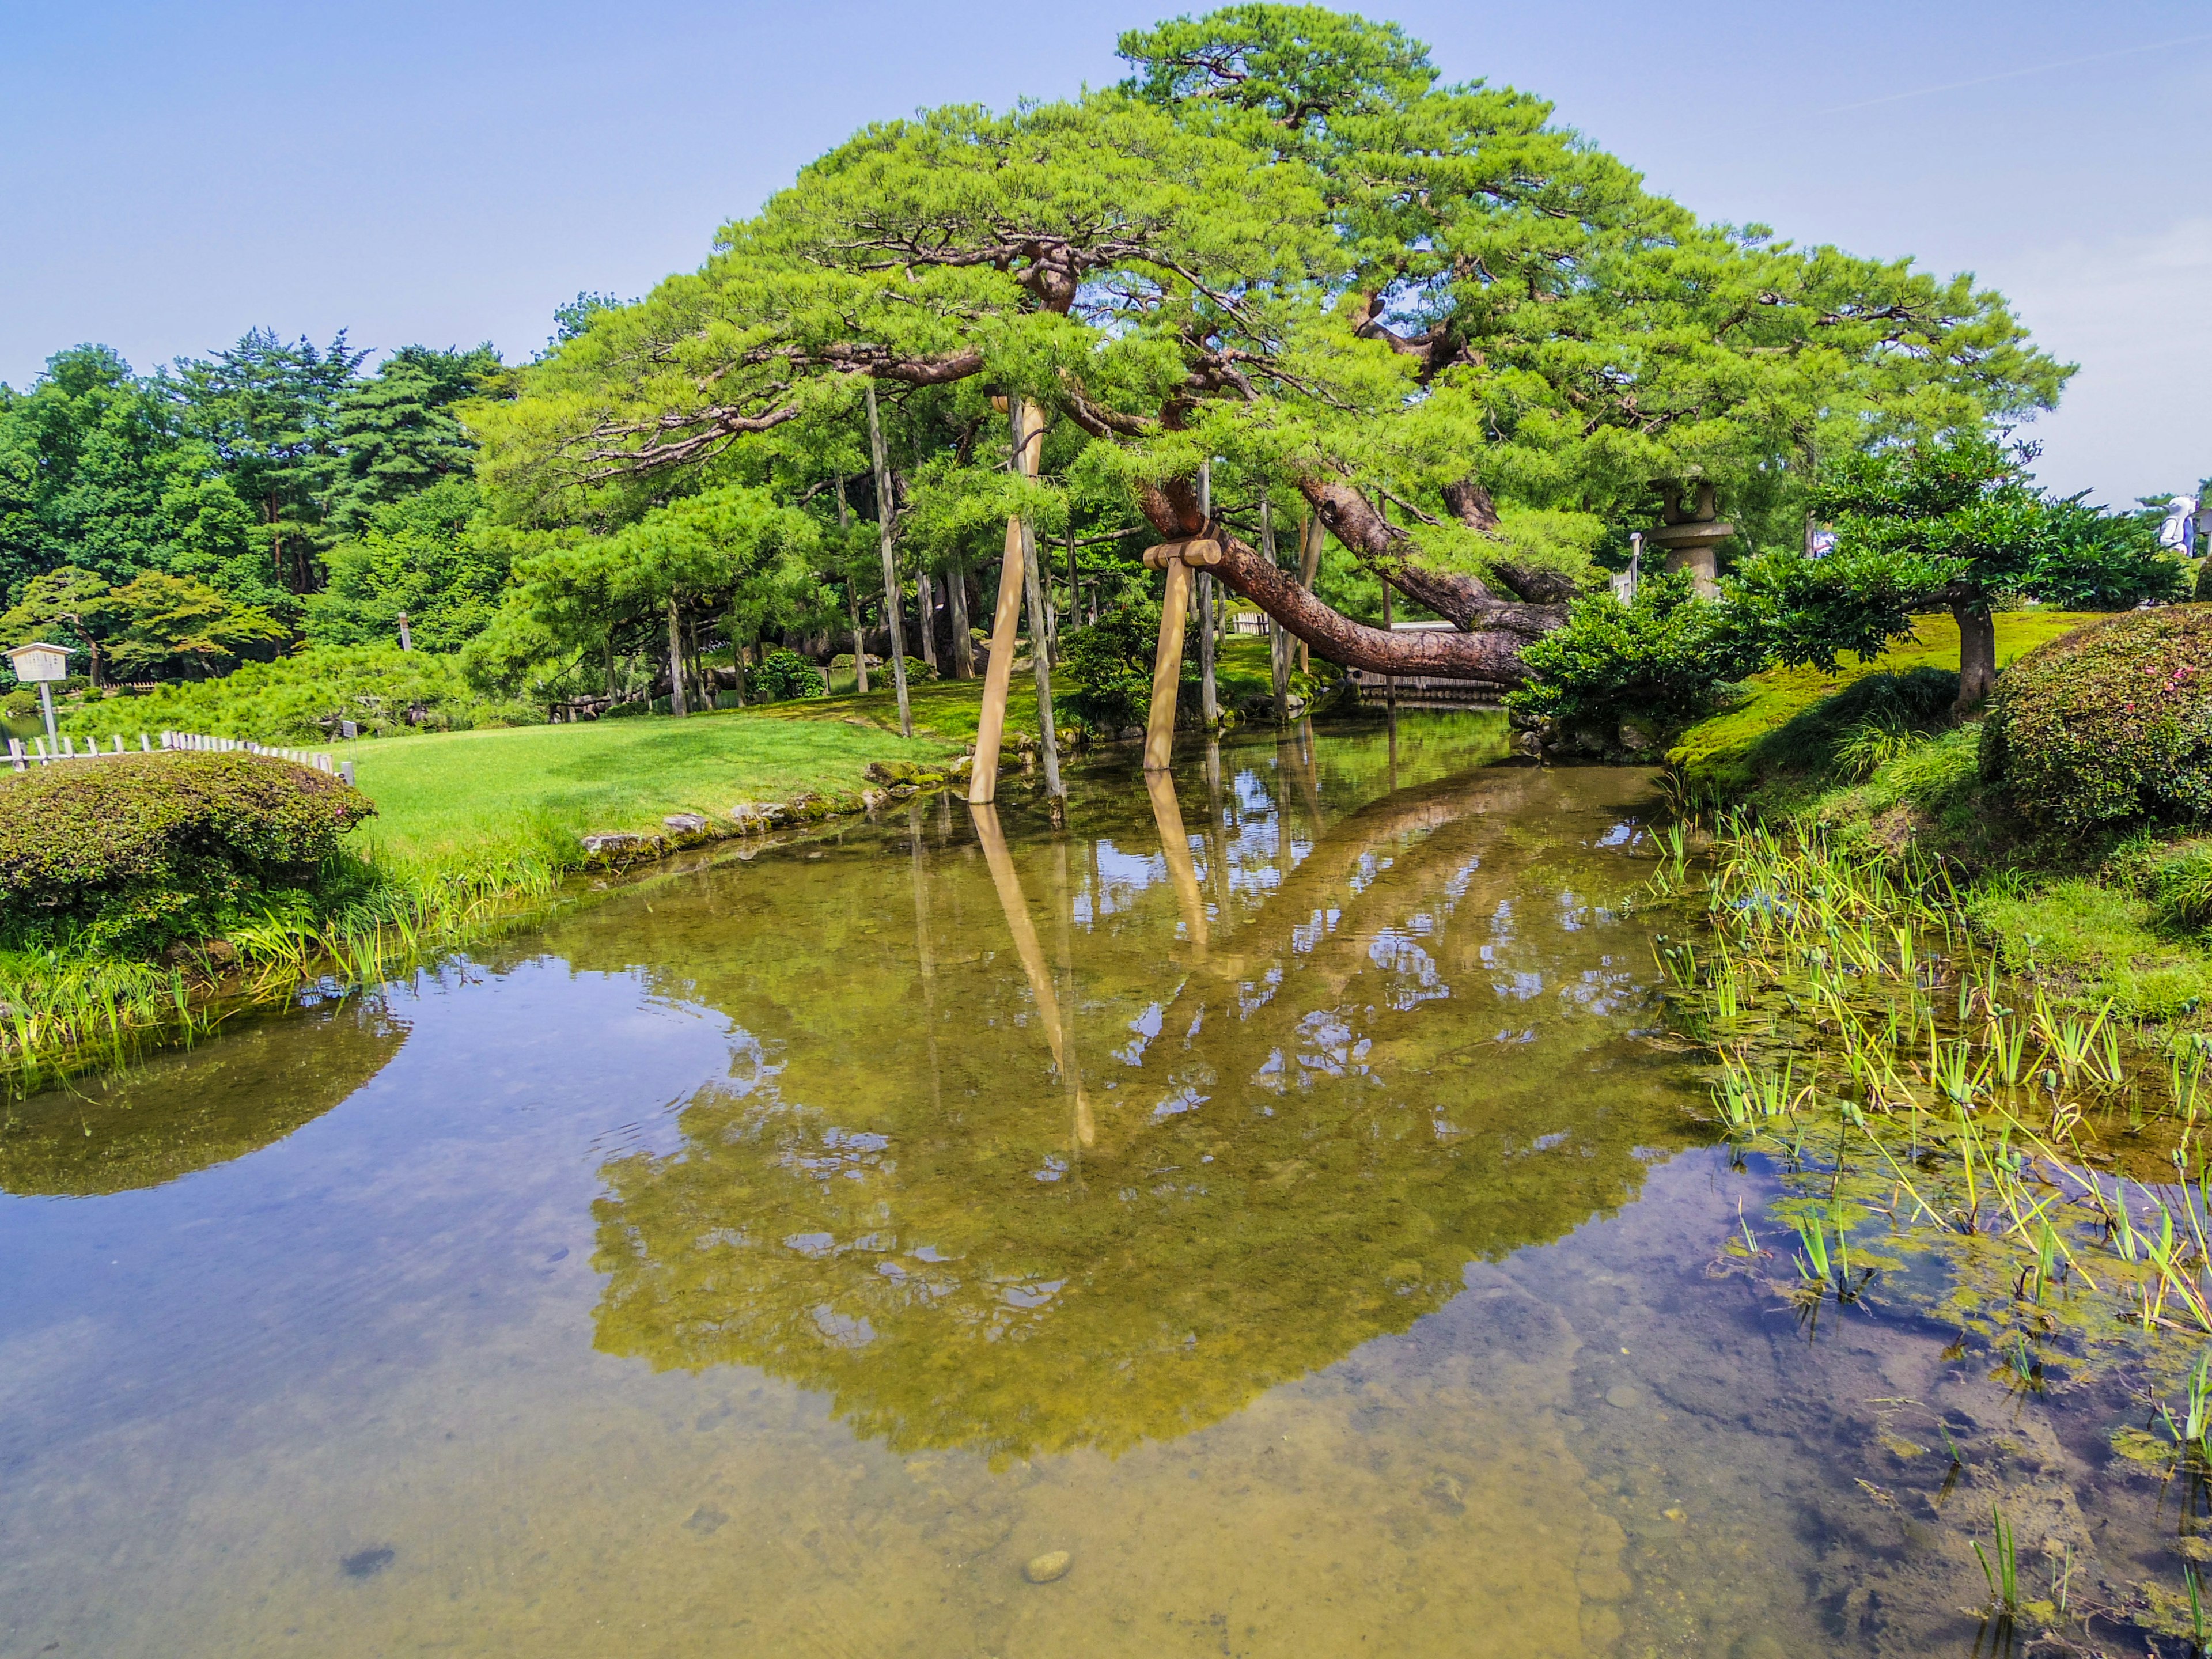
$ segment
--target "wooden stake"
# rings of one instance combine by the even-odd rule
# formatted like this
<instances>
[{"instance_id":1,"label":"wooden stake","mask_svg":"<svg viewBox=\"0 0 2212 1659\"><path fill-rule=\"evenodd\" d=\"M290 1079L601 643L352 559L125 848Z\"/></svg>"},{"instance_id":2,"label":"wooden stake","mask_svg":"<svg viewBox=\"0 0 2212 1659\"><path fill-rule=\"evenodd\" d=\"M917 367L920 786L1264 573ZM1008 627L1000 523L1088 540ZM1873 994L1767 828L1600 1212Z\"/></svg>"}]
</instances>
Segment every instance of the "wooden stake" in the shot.
<instances>
[{"instance_id":1,"label":"wooden stake","mask_svg":"<svg viewBox=\"0 0 2212 1659\"><path fill-rule=\"evenodd\" d=\"M677 599L672 592L667 602L668 652L672 685L672 713L678 718L687 715L679 610Z\"/></svg>"},{"instance_id":2,"label":"wooden stake","mask_svg":"<svg viewBox=\"0 0 2212 1659\"><path fill-rule=\"evenodd\" d=\"M1219 715L1215 670L1214 606L1212 603L1214 580L1209 572L1201 569L1196 586L1200 629L1201 713L1203 723L1209 732L1218 727ZM1210 462L1200 463L1199 492L1200 514L1211 530Z\"/></svg>"},{"instance_id":3,"label":"wooden stake","mask_svg":"<svg viewBox=\"0 0 2212 1659\"><path fill-rule=\"evenodd\" d=\"M1024 586L1028 532L1021 519L1009 518L969 798L971 805L991 803L995 798L995 785L1012 663ZM1025 474L1034 466L1035 439L1041 438L1041 419L1032 434L1024 422L1033 408L1024 400L1014 399L1009 410L1015 465ZM1041 637L1033 643L1033 658L1044 650Z\"/></svg>"},{"instance_id":4,"label":"wooden stake","mask_svg":"<svg viewBox=\"0 0 2212 1659\"><path fill-rule=\"evenodd\" d=\"M1164 772L1170 764L1191 573L1189 566L1177 557L1166 564L1160 633L1149 708L1144 766L1147 773Z\"/></svg>"}]
</instances>

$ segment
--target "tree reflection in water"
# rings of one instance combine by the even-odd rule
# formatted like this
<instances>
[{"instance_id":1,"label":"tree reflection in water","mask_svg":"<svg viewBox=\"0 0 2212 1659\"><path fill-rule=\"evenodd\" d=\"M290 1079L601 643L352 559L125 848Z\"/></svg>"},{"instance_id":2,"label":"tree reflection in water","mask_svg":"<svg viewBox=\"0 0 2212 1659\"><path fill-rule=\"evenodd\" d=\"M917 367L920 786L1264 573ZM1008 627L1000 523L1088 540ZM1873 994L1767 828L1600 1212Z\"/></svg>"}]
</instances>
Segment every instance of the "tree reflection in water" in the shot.
<instances>
[{"instance_id":1,"label":"tree reflection in water","mask_svg":"<svg viewBox=\"0 0 2212 1659\"><path fill-rule=\"evenodd\" d=\"M1461 1290L1467 1264L1556 1237L1636 1195L1647 1158L1692 1133L1656 1062L1631 1039L1650 975L1647 933L1605 904L1636 884L1633 777L1497 766L1497 728L1405 722L1406 731L1331 741L1324 782L1306 737L1231 746L1225 784L1197 771L1166 791L1103 772L1077 787L1069 840L932 802L896 831L855 833L823 858L756 861L678 938L658 938L642 959L686 964L674 994L720 1009L750 1038L739 1073L682 1109L680 1150L612 1160L599 1206L599 1346L668 1370L746 1364L827 1392L856 1431L903 1450L959 1447L1003 1457L1091 1446L1111 1451L1191 1431L1437 1308ZM1182 814L1212 793L1195 836Z\"/></svg>"}]
</instances>

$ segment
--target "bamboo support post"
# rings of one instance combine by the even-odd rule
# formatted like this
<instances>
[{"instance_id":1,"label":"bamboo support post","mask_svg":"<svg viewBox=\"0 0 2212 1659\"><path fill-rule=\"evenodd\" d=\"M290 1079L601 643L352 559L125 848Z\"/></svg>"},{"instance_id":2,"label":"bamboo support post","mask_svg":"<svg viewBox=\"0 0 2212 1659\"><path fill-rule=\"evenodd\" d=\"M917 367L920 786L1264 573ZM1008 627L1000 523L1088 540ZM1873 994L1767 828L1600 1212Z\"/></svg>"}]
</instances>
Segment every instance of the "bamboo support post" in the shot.
<instances>
[{"instance_id":1,"label":"bamboo support post","mask_svg":"<svg viewBox=\"0 0 2212 1659\"><path fill-rule=\"evenodd\" d=\"M1026 532L1020 518L1009 518L1007 527L969 795L971 805L994 802L1012 662L1024 594ZM1010 409L1018 460L1026 462L1023 414L1029 406L1017 399Z\"/></svg>"},{"instance_id":2,"label":"bamboo support post","mask_svg":"<svg viewBox=\"0 0 2212 1659\"><path fill-rule=\"evenodd\" d=\"M1161 615L1161 627L1150 702L1143 768L1149 774L1163 773L1170 765L1190 579L1190 566L1181 558L1170 557L1165 561L1166 581Z\"/></svg>"}]
</instances>

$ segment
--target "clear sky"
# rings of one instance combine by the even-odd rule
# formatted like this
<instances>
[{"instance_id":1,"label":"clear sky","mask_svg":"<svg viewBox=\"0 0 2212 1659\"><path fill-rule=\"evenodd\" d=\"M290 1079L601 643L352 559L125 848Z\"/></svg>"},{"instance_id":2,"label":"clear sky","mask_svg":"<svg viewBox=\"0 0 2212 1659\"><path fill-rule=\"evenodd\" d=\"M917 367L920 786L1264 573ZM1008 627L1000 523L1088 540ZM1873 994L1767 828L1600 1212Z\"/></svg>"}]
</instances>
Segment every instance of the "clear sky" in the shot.
<instances>
[{"instance_id":1,"label":"clear sky","mask_svg":"<svg viewBox=\"0 0 2212 1659\"><path fill-rule=\"evenodd\" d=\"M752 211L799 166L863 123L933 103L1059 95L1119 78L1115 33L1170 14L1163 0L1112 0L1078 9L990 0L620 5L459 0L260 4L241 0L0 0L0 380L27 385L52 351L86 339L110 343L141 368L228 342L254 325L376 347L494 342L514 361L544 343L553 306L587 288L630 296L702 258L717 225ZM2045 346L2082 367L2057 414L2038 422L2045 481L2119 503L2212 473L2212 9L2204 0L1869 0L1848 7L1772 0L1377 2L1368 15L1395 18L1430 44L1444 76L1511 84L1554 100L1559 118L1645 172L1650 183L1711 219L1766 222L1787 237L1972 272L2011 296Z\"/></svg>"}]
</instances>

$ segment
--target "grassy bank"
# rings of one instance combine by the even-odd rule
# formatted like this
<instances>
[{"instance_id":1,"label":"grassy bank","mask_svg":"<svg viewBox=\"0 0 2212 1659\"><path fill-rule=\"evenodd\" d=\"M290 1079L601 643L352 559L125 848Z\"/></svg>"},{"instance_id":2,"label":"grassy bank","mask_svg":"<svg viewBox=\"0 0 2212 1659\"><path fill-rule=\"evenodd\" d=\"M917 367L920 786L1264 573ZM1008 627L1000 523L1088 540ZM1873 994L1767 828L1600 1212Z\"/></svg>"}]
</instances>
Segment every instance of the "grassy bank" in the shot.
<instances>
[{"instance_id":1,"label":"grassy bank","mask_svg":"<svg viewBox=\"0 0 2212 1659\"><path fill-rule=\"evenodd\" d=\"M1979 724L1951 726L1939 714L1911 719L1914 697L1932 711L1942 687L1914 672L1957 668L1957 633L1948 617L1924 618L1914 642L1830 676L1797 669L1763 674L1747 685L1743 700L1684 734L1668 755L1687 799L1706 811L1740 811L1770 824L1816 829L1838 845L1895 857L1910 851L1937 860L1955 884L1961 914L1996 953L2005 971L2027 977L2059 1004L2094 1011L2109 1006L2116 1017L2149 1028L2194 1029L2212 1022L2212 940L2160 894L2178 861L2190 858L2191 837L2170 830L2057 842L2030 831L1979 779ZM2006 662L2095 617L2024 611L1997 617L1999 661Z\"/></svg>"},{"instance_id":2,"label":"grassy bank","mask_svg":"<svg viewBox=\"0 0 2212 1659\"><path fill-rule=\"evenodd\" d=\"M802 793L853 795L864 787L866 767L880 761L943 762L959 752L957 738L933 732L905 740L872 720L778 718L779 707L761 710L632 719L390 738L345 746L359 786L376 804L378 814L360 834L365 848L380 859L445 866L482 862L493 849L574 858L585 833L659 831L668 815L693 812L723 823L738 804L785 801ZM872 705L884 700L872 696L842 702ZM950 687L973 702L979 693Z\"/></svg>"},{"instance_id":3,"label":"grassy bank","mask_svg":"<svg viewBox=\"0 0 2212 1659\"><path fill-rule=\"evenodd\" d=\"M817 811L857 811L872 765L943 766L974 741L984 688L980 679L911 687L915 737L899 737L894 692L811 699L677 719L663 716L394 736L331 745L376 808L317 888L252 898L202 948L151 963L64 946L0 952L0 1058L21 1070L104 1064L146 1042L191 1037L229 1009L289 998L303 974L328 972L350 982L374 979L430 951L452 948L535 915L572 887L563 879L586 861L586 835L660 836L669 817L694 813L723 833L734 833L733 810L819 798ZM1267 694L1270 678L1266 641L1236 638L1224 645L1218 677L1224 704ZM1038 729L1034 682L1024 668L1009 690L1009 741Z\"/></svg>"}]
</instances>

